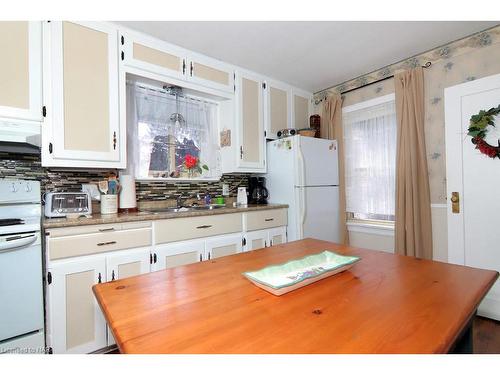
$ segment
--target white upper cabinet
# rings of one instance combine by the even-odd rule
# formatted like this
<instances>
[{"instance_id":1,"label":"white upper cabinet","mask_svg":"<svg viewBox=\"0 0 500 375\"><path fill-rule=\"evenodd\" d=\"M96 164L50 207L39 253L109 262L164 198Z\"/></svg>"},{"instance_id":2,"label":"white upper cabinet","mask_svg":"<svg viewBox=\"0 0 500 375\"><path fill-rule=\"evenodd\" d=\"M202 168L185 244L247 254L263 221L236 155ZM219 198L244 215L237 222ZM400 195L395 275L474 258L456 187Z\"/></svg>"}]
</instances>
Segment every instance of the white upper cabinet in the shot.
<instances>
[{"instance_id":1,"label":"white upper cabinet","mask_svg":"<svg viewBox=\"0 0 500 375\"><path fill-rule=\"evenodd\" d=\"M124 31L120 33L120 57L123 61L125 67L132 68L127 70L135 74L141 75L141 71L151 73L164 78L167 82L171 78L178 80L185 81L217 90L221 90L232 93L234 89L234 70L232 66L223 62L201 55L194 53L179 47L139 33Z\"/></svg>"},{"instance_id":2,"label":"white upper cabinet","mask_svg":"<svg viewBox=\"0 0 500 375\"><path fill-rule=\"evenodd\" d=\"M2 54L0 60L0 118L5 118L38 121L42 121L42 73L41 68L42 62L41 45L42 41L41 32L41 22L15 21L0 21L0 50Z\"/></svg>"},{"instance_id":3,"label":"white upper cabinet","mask_svg":"<svg viewBox=\"0 0 500 375\"><path fill-rule=\"evenodd\" d=\"M292 105L291 100L292 95L291 94L292 90L290 86L276 81L268 80L265 82L264 97L264 109L265 117L264 117L266 136L267 139L277 139L277 133L279 130L291 127L291 109Z\"/></svg>"},{"instance_id":4,"label":"white upper cabinet","mask_svg":"<svg viewBox=\"0 0 500 375\"><path fill-rule=\"evenodd\" d=\"M220 61L199 55L191 55L189 58L189 65L186 73L189 81L208 87L229 92L234 92L234 71L233 67Z\"/></svg>"},{"instance_id":5,"label":"white upper cabinet","mask_svg":"<svg viewBox=\"0 0 500 375\"><path fill-rule=\"evenodd\" d=\"M292 127L298 129L309 128L309 117L312 111L312 94L298 89L292 88Z\"/></svg>"},{"instance_id":6,"label":"white upper cabinet","mask_svg":"<svg viewBox=\"0 0 500 375\"><path fill-rule=\"evenodd\" d=\"M178 79L184 79L187 71L187 51L178 47L151 37L142 34L124 31L120 33L120 43L121 47L120 56L125 66L139 69L166 77L172 77Z\"/></svg>"},{"instance_id":7,"label":"white upper cabinet","mask_svg":"<svg viewBox=\"0 0 500 375\"><path fill-rule=\"evenodd\" d=\"M240 171L257 172L266 172L265 159L264 113L263 86L263 77L253 73L245 71L237 71L235 76L236 78L235 106L237 130L237 165Z\"/></svg>"},{"instance_id":8,"label":"white upper cabinet","mask_svg":"<svg viewBox=\"0 0 500 375\"><path fill-rule=\"evenodd\" d=\"M126 168L125 141L125 121L120 119L119 102L118 31L112 24L96 22L45 22L43 30L44 52L44 103L46 107L46 123L42 128L42 165L57 167L118 168Z\"/></svg>"}]
</instances>

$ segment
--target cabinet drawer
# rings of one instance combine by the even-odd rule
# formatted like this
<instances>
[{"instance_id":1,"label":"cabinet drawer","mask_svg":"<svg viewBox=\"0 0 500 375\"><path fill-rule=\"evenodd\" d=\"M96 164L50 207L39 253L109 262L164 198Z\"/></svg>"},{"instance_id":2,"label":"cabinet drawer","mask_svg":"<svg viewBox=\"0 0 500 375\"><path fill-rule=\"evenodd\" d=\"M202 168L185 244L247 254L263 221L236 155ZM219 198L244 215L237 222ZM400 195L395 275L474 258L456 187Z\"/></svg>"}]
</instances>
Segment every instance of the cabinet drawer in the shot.
<instances>
[{"instance_id":1,"label":"cabinet drawer","mask_svg":"<svg viewBox=\"0 0 500 375\"><path fill-rule=\"evenodd\" d=\"M218 235L238 232L242 232L242 216L238 213L233 214L225 214L209 216L190 217L174 219L162 220L154 222L155 228L155 243L157 244L184 240Z\"/></svg>"},{"instance_id":2,"label":"cabinet drawer","mask_svg":"<svg viewBox=\"0 0 500 375\"><path fill-rule=\"evenodd\" d=\"M257 211L245 213L246 217L246 231L251 231L283 226L287 225L287 209L272 209L274 210Z\"/></svg>"},{"instance_id":3,"label":"cabinet drawer","mask_svg":"<svg viewBox=\"0 0 500 375\"><path fill-rule=\"evenodd\" d=\"M109 232L113 232L123 230L143 228L151 228L151 221L140 221L138 222L110 223L110 224L87 225L83 225L68 227L46 229L45 232L52 238L70 236L78 235L83 234L94 234Z\"/></svg>"},{"instance_id":4,"label":"cabinet drawer","mask_svg":"<svg viewBox=\"0 0 500 375\"><path fill-rule=\"evenodd\" d=\"M147 246L151 245L151 228L140 228L134 229L118 231L112 231L68 236L52 238L48 238L48 248L50 260L93 254L99 253Z\"/></svg>"}]
</instances>

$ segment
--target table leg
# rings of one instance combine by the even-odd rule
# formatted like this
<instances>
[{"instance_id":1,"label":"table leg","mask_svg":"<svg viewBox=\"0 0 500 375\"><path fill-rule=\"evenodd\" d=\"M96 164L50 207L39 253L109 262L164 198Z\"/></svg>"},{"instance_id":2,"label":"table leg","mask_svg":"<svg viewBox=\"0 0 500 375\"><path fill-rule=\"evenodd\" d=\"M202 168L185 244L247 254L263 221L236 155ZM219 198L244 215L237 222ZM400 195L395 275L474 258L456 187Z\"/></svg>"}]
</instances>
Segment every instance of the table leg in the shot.
<instances>
[{"instance_id":1,"label":"table leg","mask_svg":"<svg viewBox=\"0 0 500 375\"><path fill-rule=\"evenodd\" d=\"M474 313L464 329L461 333L454 345L454 346L450 352L450 354L473 354L473 323L476 313Z\"/></svg>"}]
</instances>

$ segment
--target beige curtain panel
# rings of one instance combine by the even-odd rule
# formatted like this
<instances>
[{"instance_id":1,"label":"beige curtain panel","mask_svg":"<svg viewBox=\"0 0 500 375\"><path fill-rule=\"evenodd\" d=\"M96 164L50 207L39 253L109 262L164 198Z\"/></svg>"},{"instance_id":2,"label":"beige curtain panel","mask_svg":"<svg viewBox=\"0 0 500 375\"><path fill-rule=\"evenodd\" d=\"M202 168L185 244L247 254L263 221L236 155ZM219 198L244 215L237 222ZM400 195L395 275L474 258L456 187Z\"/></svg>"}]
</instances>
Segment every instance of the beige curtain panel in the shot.
<instances>
[{"instance_id":1,"label":"beige curtain panel","mask_svg":"<svg viewBox=\"0 0 500 375\"><path fill-rule=\"evenodd\" d=\"M324 100L320 133L322 138L337 140L338 145L339 181L340 186L339 191L339 202L340 226L339 230L340 238L340 243L349 244L349 237L346 224L346 206L345 183L345 173L344 150L342 116L342 98L339 93L329 96Z\"/></svg>"},{"instance_id":2,"label":"beige curtain panel","mask_svg":"<svg viewBox=\"0 0 500 375\"><path fill-rule=\"evenodd\" d=\"M429 184L424 133L424 98L423 69L419 67L411 70L395 74L396 113L397 117L397 145L396 170L395 253L428 259L432 259L432 232Z\"/></svg>"}]
</instances>

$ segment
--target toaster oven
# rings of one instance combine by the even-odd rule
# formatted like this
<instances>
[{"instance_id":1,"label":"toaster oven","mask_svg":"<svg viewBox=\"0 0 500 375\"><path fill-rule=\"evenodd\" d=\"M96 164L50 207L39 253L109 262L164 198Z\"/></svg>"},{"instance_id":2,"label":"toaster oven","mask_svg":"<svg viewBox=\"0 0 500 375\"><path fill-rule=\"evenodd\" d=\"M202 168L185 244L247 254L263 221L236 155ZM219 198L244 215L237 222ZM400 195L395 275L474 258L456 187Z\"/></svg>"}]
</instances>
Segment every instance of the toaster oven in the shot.
<instances>
[{"instance_id":1,"label":"toaster oven","mask_svg":"<svg viewBox=\"0 0 500 375\"><path fill-rule=\"evenodd\" d=\"M92 213L91 198L89 192L50 192L45 194L45 207L44 212L45 216L50 218L63 217L70 215L87 215Z\"/></svg>"}]
</instances>

